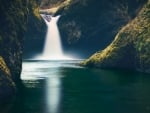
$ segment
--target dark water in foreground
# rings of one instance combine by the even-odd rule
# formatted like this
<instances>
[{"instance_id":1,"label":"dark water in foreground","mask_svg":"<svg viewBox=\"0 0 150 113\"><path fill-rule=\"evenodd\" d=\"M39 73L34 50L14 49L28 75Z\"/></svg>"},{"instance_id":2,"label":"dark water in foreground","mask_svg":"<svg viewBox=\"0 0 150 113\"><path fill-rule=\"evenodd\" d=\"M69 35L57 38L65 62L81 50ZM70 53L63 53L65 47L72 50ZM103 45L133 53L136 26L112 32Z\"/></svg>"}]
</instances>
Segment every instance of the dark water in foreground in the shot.
<instances>
[{"instance_id":1,"label":"dark water in foreground","mask_svg":"<svg viewBox=\"0 0 150 113\"><path fill-rule=\"evenodd\" d=\"M142 73L124 71L106 70L90 69L81 67L77 65L79 61L24 61L23 65L22 80L25 86L17 100L14 104L12 108L9 113L150 113L150 75L140 74Z\"/></svg>"}]
</instances>

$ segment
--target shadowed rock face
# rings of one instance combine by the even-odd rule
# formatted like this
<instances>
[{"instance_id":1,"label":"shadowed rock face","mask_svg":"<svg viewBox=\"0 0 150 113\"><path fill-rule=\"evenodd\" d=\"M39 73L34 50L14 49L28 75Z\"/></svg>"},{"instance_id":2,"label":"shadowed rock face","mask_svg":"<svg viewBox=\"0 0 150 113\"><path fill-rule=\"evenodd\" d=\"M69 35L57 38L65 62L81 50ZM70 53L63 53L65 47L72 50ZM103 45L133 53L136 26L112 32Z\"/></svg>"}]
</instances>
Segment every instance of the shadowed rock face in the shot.
<instances>
[{"instance_id":1,"label":"shadowed rock face","mask_svg":"<svg viewBox=\"0 0 150 113\"><path fill-rule=\"evenodd\" d=\"M39 9L44 9L51 8L57 6L65 0L29 0L28 5L29 12L28 14L28 18L27 31L25 33L24 38L25 36L24 40L24 44L23 57L25 59L31 58L38 54L41 54L42 53L45 40L45 38L47 30L46 25L44 21L41 17L39 13Z\"/></svg>"},{"instance_id":2,"label":"shadowed rock face","mask_svg":"<svg viewBox=\"0 0 150 113\"><path fill-rule=\"evenodd\" d=\"M27 29L24 35L24 45L23 54L23 58L30 58L34 55L38 53L41 53L43 49L44 39L45 41L46 29L46 25L44 21L41 17L39 13L39 0L38 1L34 0L29 0L28 4L28 8L29 12L28 13L28 18Z\"/></svg>"},{"instance_id":3,"label":"shadowed rock face","mask_svg":"<svg viewBox=\"0 0 150 113\"><path fill-rule=\"evenodd\" d=\"M148 0L148 1L144 6L135 19L130 22L124 27L122 28L116 36L114 41L105 49L101 51L96 53L83 63L83 65L95 67L104 68L128 68L136 70L143 72L150 73L150 58L149 60L150 54L150 12L150 0Z\"/></svg>"},{"instance_id":4,"label":"shadowed rock face","mask_svg":"<svg viewBox=\"0 0 150 113\"><path fill-rule=\"evenodd\" d=\"M15 86L14 81L16 81L20 79L21 66L22 62L22 54L23 38L23 34L26 28L27 18L27 5L26 0L1 0L0 3L0 13L1 11L0 20L0 102L2 102L1 100L9 99L15 92Z\"/></svg>"},{"instance_id":5,"label":"shadowed rock face","mask_svg":"<svg viewBox=\"0 0 150 113\"><path fill-rule=\"evenodd\" d=\"M58 11L58 14L61 13L61 17L58 24L59 25L60 33L62 37L62 41L64 46L65 51L74 51L86 57L99 50L103 49L113 40L115 36L121 28L122 27L130 21L136 16L140 9L142 7L146 0L99 0L101 1L93 0L73 0L69 5L63 8Z\"/></svg>"},{"instance_id":6,"label":"shadowed rock face","mask_svg":"<svg viewBox=\"0 0 150 113\"><path fill-rule=\"evenodd\" d=\"M113 40L115 36L121 28L135 17L145 2L147 0L132 0L134 1L128 0L103 0L99 1L95 0L42 0L40 5L39 5L42 9L49 8L59 8L59 10L55 13L61 15L61 17L58 23L59 28L62 41L63 48L66 53L78 54L84 58L88 57L95 52L99 50L103 49ZM34 11L30 11L29 14L29 19L28 30L25 35L25 41L24 58L31 58L32 55L38 54L42 52L45 38L46 31L46 27L42 20L36 16L33 16L32 12L36 12ZM34 5L34 9L38 9L38 5ZM34 44L32 43L30 42L34 42Z\"/></svg>"}]
</instances>

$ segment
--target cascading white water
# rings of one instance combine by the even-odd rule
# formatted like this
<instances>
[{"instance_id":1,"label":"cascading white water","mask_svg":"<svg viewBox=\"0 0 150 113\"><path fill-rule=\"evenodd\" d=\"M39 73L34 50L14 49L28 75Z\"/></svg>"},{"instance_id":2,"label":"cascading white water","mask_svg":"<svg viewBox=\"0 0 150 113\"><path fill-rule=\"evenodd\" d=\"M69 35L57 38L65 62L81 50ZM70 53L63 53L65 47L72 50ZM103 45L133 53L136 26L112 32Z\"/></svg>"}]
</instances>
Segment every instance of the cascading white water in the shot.
<instances>
[{"instance_id":1,"label":"cascading white water","mask_svg":"<svg viewBox=\"0 0 150 113\"><path fill-rule=\"evenodd\" d=\"M49 60L63 60L72 59L70 58L69 57L64 55L62 49L61 41L59 32L57 24L58 20L60 16L53 17L49 15L41 14L41 15L45 21L47 25L47 33L45 42L44 49L42 55L41 54L39 58L38 56L38 59Z\"/></svg>"},{"instance_id":2,"label":"cascading white water","mask_svg":"<svg viewBox=\"0 0 150 113\"><path fill-rule=\"evenodd\" d=\"M60 37L57 25L57 22L59 18L59 16L55 17L51 17L51 19L49 23L47 20L45 20L48 28L47 33L45 44L43 53L43 57L47 59L60 59L64 56L63 55L61 44Z\"/></svg>"}]
</instances>

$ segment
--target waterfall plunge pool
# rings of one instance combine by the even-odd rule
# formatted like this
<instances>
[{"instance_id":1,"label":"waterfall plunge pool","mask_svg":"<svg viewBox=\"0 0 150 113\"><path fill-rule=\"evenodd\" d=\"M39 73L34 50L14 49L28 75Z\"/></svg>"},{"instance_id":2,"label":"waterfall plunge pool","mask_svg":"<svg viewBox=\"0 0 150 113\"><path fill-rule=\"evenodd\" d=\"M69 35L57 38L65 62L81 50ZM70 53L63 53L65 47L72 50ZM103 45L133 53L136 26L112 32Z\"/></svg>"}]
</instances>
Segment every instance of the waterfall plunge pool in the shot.
<instances>
[{"instance_id":1,"label":"waterfall plunge pool","mask_svg":"<svg viewBox=\"0 0 150 113\"><path fill-rule=\"evenodd\" d=\"M110 70L92 69L81 67L78 65L81 60L53 61L27 60L24 60L23 63L23 68L21 77L25 88L23 88L21 94L17 97L17 101L13 105L9 112L3 112L6 113L150 113L150 91L149 89L150 85L150 76L143 74L135 72L130 72L118 70L118 71L114 70Z\"/></svg>"}]
</instances>

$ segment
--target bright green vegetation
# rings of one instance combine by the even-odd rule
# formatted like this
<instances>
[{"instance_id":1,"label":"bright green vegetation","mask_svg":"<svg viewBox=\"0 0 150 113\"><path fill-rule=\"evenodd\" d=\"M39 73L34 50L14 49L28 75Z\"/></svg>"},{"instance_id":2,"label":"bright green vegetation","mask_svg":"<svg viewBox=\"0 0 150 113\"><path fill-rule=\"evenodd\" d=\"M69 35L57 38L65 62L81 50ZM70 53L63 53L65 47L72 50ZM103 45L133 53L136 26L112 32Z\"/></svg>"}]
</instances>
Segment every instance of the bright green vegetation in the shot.
<instances>
[{"instance_id":1,"label":"bright green vegetation","mask_svg":"<svg viewBox=\"0 0 150 113\"><path fill-rule=\"evenodd\" d=\"M82 65L90 66L94 67L107 68L126 68L135 69L139 71L146 72L150 72L150 28L150 0L144 5L144 6L135 19L130 21L126 26L122 28L116 36L113 42L105 49L96 53L93 55L87 60L82 63Z\"/></svg>"},{"instance_id":2,"label":"bright green vegetation","mask_svg":"<svg viewBox=\"0 0 150 113\"><path fill-rule=\"evenodd\" d=\"M5 88L3 87L7 88L5 87L9 88L5 90L8 90L10 88L15 89L15 84L12 79L10 71L5 62L3 58L0 56L0 75L1 73L0 78L0 88ZM0 97L1 98L3 97L2 95L2 93L0 90L0 94L1 97Z\"/></svg>"},{"instance_id":3,"label":"bright green vegetation","mask_svg":"<svg viewBox=\"0 0 150 113\"><path fill-rule=\"evenodd\" d=\"M10 71L7 66L5 62L4 63L4 59L0 56L0 70L2 71L9 76L10 76Z\"/></svg>"}]
</instances>

